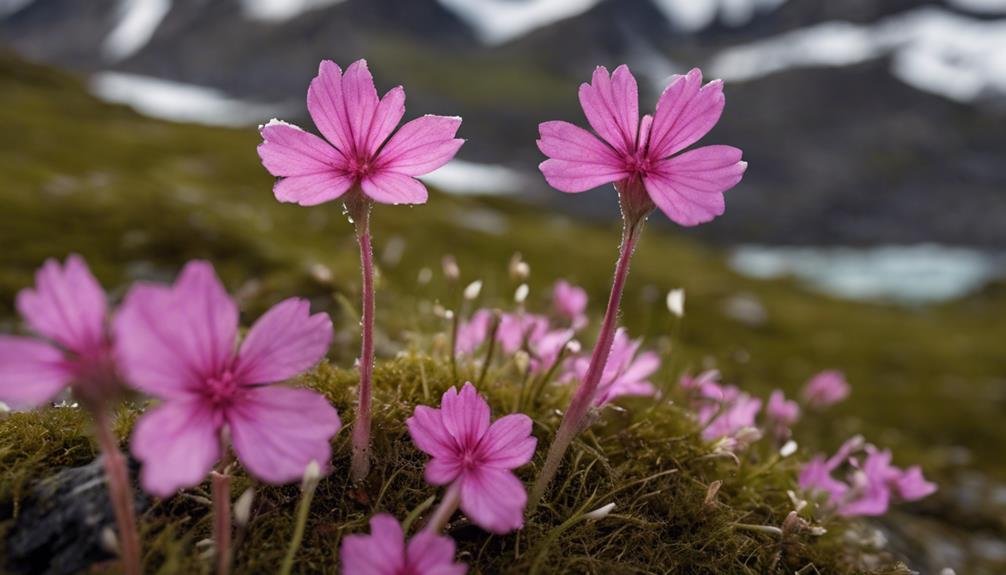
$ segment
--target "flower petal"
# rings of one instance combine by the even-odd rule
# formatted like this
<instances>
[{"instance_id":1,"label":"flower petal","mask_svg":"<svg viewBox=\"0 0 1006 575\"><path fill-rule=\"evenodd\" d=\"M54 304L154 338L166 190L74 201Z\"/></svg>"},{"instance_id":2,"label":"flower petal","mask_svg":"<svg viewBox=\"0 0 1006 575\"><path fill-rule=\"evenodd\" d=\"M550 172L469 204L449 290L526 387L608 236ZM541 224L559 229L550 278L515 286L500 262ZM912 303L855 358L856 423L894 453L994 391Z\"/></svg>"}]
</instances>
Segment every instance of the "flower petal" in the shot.
<instances>
[{"instance_id":1,"label":"flower petal","mask_svg":"<svg viewBox=\"0 0 1006 575\"><path fill-rule=\"evenodd\" d=\"M368 157L374 157L380 147L384 143L401 121L405 111L405 92L401 86L397 86L385 94L379 103L374 114L365 145L365 152Z\"/></svg>"},{"instance_id":2,"label":"flower petal","mask_svg":"<svg viewBox=\"0 0 1006 575\"><path fill-rule=\"evenodd\" d=\"M315 461L325 470L331 455L330 438L340 430L341 423L336 411L323 396L311 390L277 386L251 388L225 412L234 448L240 461L251 474L266 483L281 484L300 480L310 462Z\"/></svg>"},{"instance_id":3,"label":"flower petal","mask_svg":"<svg viewBox=\"0 0 1006 575\"><path fill-rule=\"evenodd\" d=\"M55 259L48 259L36 274L36 287L23 289L17 296L17 308L33 331L57 342L76 353L86 354L100 347L104 340L107 305L105 292L90 271L84 259L73 253L62 267Z\"/></svg>"},{"instance_id":4,"label":"flower petal","mask_svg":"<svg viewBox=\"0 0 1006 575\"><path fill-rule=\"evenodd\" d=\"M259 130L264 140L257 148L258 154L264 166L272 175L280 177L305 175L331 171L333 167L341 169L345 166L345 159L341 153L324 140L303 130L297 126L273 119Z\"/></svg>"},{"instance_id":5,"label":"flower petal","mask_svg":"<svg viewBox=\"0 0 1006 575\"><path fill-rule=\"evenodd\" d=\"M455 548L455 542L449 537L424 531L416 535L409 541L406 553L408 565L411 573L426 575L464 575L467 571L467 566L454 562Z\"/></svg>"},{"instance_id":6,"label":"flower petal","mask_svg":"<svg viewBox=\"0 0 1006 575\"><path fill-rule=\"evenodd\" d=\"M587 120L596 133L616 150L624 154L630 154L635 150L639 125L638 90L636 81L626 65L620 65L609 78L608 69L599 65L595 70L590 84L585 83L580 86L579 99Z\"/></svg>"},{"instance_id":7,"label":"flower petal","mask_svg":"<svg viewBox=\"0 0 1006 575\"><path fill-rule=\"evenodd\" d=\"M550 186L560 191L568 193L577 193L593 189L606 184L626 178L630 174L623 169L610 166L554 159L549 159L539 164L539 168Z\"/></svg>"},{"instance_id":8,"label":"flower petal","mask_svg":"<svg viewBox=\"0 0 1006 575\"><path fill-rule=\"evenodd\" d=\"M341 83L344 104L353 146L357 156L365 155L370 134L371 125L379 104L379 99L373 79L365 60L361 59L351 64L346 70Z\"/></svg>"},{"instance_id":9,"label":"flower petal","mask_svg":"<svg viewBox=\"0 0 1006 575\"><path fill-rule=\"evenodd\" d=\"M466 472L461 481L461 499L460 508L472 521L487 531L498 534L504 534L520 528L523 524L523 514L527 501L527 494L523 484L511 471L490 467L482 467Z\"/></svg>"},{"instance_id":10,"label":"flower petal","mask_svg":"<svg viewBox=\"0 0 1006 575\"><path fill-rule=\"evenodd\" d=\"M298 298L290 298L274 306L255 322L241 346L235 370L235 378L246 384L274 383L290 379L317 364L326 354L332 338L332 322L326 313L311 314L309 301Z\"/></svg>"},{"instance_id":11,"label":"flower petal","mask_svg":"<svg viewBox=\"0 0 1006 575\"><path fill-rule=\"evenodd\" d=\"M190 394L201 389L208 378L218 375L228 368L233 356L238 320L237 308L217 277L211 264L203 261L192 261L186 265L172 287L139 283L129 291L113 322L117 357L130 384L154 396L164 398Z\"/></svg>"},{"instance_id":12,"label":"flower petal","mask_svg":"<svg viewBox=\"0 0 1006 575\"><path fill-rule=\"evenodd\" d=\"M307 98L307 106L309 114L323 136L339 151L345 156L352 156L354 152L352 134L343 96L343 75L341 69L333 61L325 60L319 64L319 73L310 83Z\"/></svg>"},{"instance_id":13,"label":"flower petal","mask_svg":"<svg viewBox=\"0 0 1006 575\"><path fill-rule=\"evenodd\" d=\"M479 452L483 457L486 465L505 469L513 469L528 463L534 455L537 441L531 434L532 428L532 420L524 414L516 413L501 417L491 425L479 444Z\"/></svg>"},{"instance_id":14,"label":"flower petal","mask_svg":"<svg viewBox=\"0 0 1006 575\"><path fill-rule=\"evenodd\" d=\"M447 458L454 457L457 452L457 446L455 440L448 432L443 422L441 410L425 406L416 406L413 416L407 419L406 424L412 440L420 450L436 458Z\"/></svg>"},{"instance_id":15,"label":"flower petal","mask_svg":"<svg viewBox=\"0 0 1006 575\"><path fill-rule=\"evenodd\" d=\"M313 206L337 199L350 189L354 183L354 178L347 174L333 171L287 177L277 181L273 189L274 195L279 201L289 203L296 203L302 206Z\"/></svg>"},{"instance_id":16,"label":"flower petal","mask_svg":"<svg viewBox=\"0 0 1006 575\"><path fill-rule=\"evenodd\" d=\"M588 131L567 122L553 121L539 124L539 133L538 148L550 159L540 164L540 169L550 185L562 191L572 193L581 192L626 177L628 173L622 160L617 152Z\"/></svg>"},{"instance_id":17,"label":"flower petal","mask_svg":"<svg viewBox=\"0 0 1006 575\"><path fill-rule=\"evenodd\" d=\"M453 482L461 473L463 468L460 460L456 457L451 456L445 458L433 457L427 463L424 470L424 479L429 483L433 485L446 485Z\"/></svg>"},{"instance_id":18,"label":"flower petal","mask_svg":"<svg viewBox=\"0 0 1006 575\"><path fill-rule=\"evenodd\" d=\"M160 497L167 497L182 489L196 485L203 481L219 458L219 428L215 425L212 409L199 398L192 398L167 401L145 413L135 425L131 442L131 453L144 464L140 474L140 481L145 491Z\"/></svg>"},{"instance_id":19,"label":"flower petal","mask_svg":"<svg viewBox=\"0 0 1006 575\"><path fill-rule=\"evenodd\" d=\"M43 404L50 400L71 382L72 374L65 365L63 353L51 344L36 339L4 335L0 335L0 400L15 409L29 409Z\"/></svg>"},{"instance_id":20,"label":"flower petal","mask_svg":"<svg viewBox=\"0 0 1006 575\"><path fill-rule=\"evenodd\" d=\"M723 193L733 187L742 179L747 163L740 161L742 150L728 146L717 145L698 148L661 162L644 177L644 184L652 200L670 219L683 226L692 226L709 221L723 213L725 208Z\"/></svg>"},{"instance_id":21,"label":"flower petal","mask_svg":"<svg viewBox=\"0 0 1006 575\"><path fill-rule=\"evenodd\" d=\"M459 117L452 117L432 115L426 115L408 122L399 129L379 152L374 164L381 170L386 170L412 176L424 175L442 166L454 157L465 140L454 138L463 120Z\"/></svg>"},{"instance_id":22,"label":"flower petal","mask_svg":"<svg viewBox=\"0 0 1006 575\"><path fill-rule=\"evenodd\" d=\"M340 559L343 573L357 575L397 575L406 569L404 534L397 520L387 514L379 514L372 517L370 521L371 535L356 534L344 536L340 551Z\"/></svg>"},{"instance_id":23,"label":"flower petal","mask_svg":"<svg viewBox=\"0 0 1006 575\"><path fill-rule=\"evenodd\" d=\"M702 71L696 68L684 76L677 76L664 91L658 101L649 138L649 147L651 158L665 158L693 144L710 131L719 119L725 104L721 80L715 80L702 87Z\"/></svg>"},{"instance_id":24,"label":"flower petal","mask_svg":"<svg viewBox=\"0 0 1006 575\"><path fill-rule=\"evenodd\" d=\"M470 382L466 382L459 394L453 386L443 394L441 404L441 416L445 429L455 440L462 450L475 448L489 427L490 419L490 406L478 393L475 388Z\"/></svg>"},{"instance_id":25,"label":"flower petal","mask_svg":"<svg viewBox=\"0 0 1006 575\"><path fill-rule=\"evenodd\" d=\"M377 202L389 204L421 204L426 202L428 198L428 193L424 184L409 175L382 170L372 174L361 182L361 187L366 195Z\"/></svg>"}]
</instances>

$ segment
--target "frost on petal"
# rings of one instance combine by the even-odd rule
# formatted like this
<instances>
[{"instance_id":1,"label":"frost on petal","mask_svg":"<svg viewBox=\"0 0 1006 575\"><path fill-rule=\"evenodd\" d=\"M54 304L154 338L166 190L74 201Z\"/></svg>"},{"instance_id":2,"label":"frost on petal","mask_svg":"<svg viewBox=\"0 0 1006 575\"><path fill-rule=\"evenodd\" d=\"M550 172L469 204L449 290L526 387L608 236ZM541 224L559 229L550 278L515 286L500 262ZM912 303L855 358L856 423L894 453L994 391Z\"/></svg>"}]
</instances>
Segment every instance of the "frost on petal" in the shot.
<instances>
[{"instance_id":1,"label":"frost on petal","mask_svg":"<svg viewBox=\"0 0 1006 575\"><path fill-rule=\"evenodd\" d=\"M540 138L537 143L539 148L550 160L542 163L540 167L550 185L562 191L573 193L587 190L622 178L627 175L624 162L616 151L589 132L568 122L550 121L539 125ZM571 179L568 174L578 174L577 178Z\"/></svg>"},{"instance_id":2,"label":"frost on petal","mask_svg":"<svg viewBox=\"0 0 1006 575\"><path fill-rule=\"evenodd\" d=\"M324 468L328 465L331 453L330 440L340 429L341 423L335 408L331 406L325 397L311 390L291 388L277 385L253 388L240 395L226 411L226 419L229 425L233 445L239 460L252 475L266 483L277 484L299 481L309 463L314 460Z\"/></svg>"},{"instance_id":3,"label":"frost on petal","mask_svg":"<svg viewBox=\"0 0 1006 575\"><path fill-rule=\"evenodd\" d=\"M635 149L639 125L638 90L636 81L626 65L620 65L609 78L607 69L599 66L595 69L591 83L581 85L579 92L579 99L587 120L596 133L615 149L624 154L630 154Z\"/></svg>"},{"instance_id":4,"label":"frost on petal","mask_svg":"<svg viewBox=\"0 0 1006 575\"><path fill-rule=\"evenodd\" d=\"M399 129L379 152L374 165L379 169L412 176L421 176L441 167L454 157L465 140L454 138L463 120L459 117L452 117L432 115L426 115L408 122Z\"/></svg>"},{"instance_id":5,"label":"frost on petal","mask_svg":"<svg viewBox=\"0 0 1006 575\"><path fill-rule=\"evenodd\" d=\"M453 386L443 394L441 404L441 415L444 427L462 449L466 447L473 448L477 445L489 427L490 421L490 409L488 404L478 393L473 385L469 382L464 385L459 394Z\"/></svg>"},{"instance_id":6,"label":"frost on petal","mask_svg":"<svg viewBox=\"0 0 1006 575\"><path fill-rule=\"evenodd\" d=\"M364 151L368 157L373 157L380 147L384 143L400 122L405 112L405 93L403 87L399 86L389 91L381 100L375 112L372 124L368 132L368 136Z\"/></svg>"},{"instance_id":7,"label":"frost on petal","mask_svg":"<svg viewBox=\"0 0 1006 575\"><path fill-rule=\"evenodd\" d=\"M370 519L371 535L356 534L344 536L340 550L340 559L342 566L342 573L356 575L397 575L407 570L405 551L404 534L397 520L387 514L378 514Z\"/></svg>"},{"instance_id":8,"label":"frost on petal","mask_svg":"<svg viewBox=\"0 0 1006 575\"><path fill-rule=\"evenodd\" d=\"M76 353L87 354L99 348L104 341L107 306L105 293L89 269L83 258L75 254L69 256L62 267L55 259L48 259L36 274L36 287L23 289L17 296L17 308L33 331L57 342Z\"/></svg>"},{"instance_id":9,"label":"frost on petal","mask_svg":"<svg viewBox=\"0 0 1006 575\"><path fill-rule=\"evenodd\" d=\"M325 60L320 63L318 75L310 82L307 98L307 108L312 119L324 137L337 149L347 156L354 155L352 133L343 96L343 74L338 65L331 61Z\"/></svg>"},{"instance_id":10,"label":"frost on petal","mask_svg":"<svg viewBox=\"0 0 1006 575\"><path fill-rule=\"evenodd\" d=\"M63 353L51 344L30 338L0 335L0 401L15 409L25 409L37 407L49 401L69 383L72 375L65 365Z\"/></svg>"},{"instance_id":11,"label":"frost on petal","mask_svg":"<svg viewBox=\"0 0 1006 575\"><path fill-rule=\"evenodd\" d=\"M400 173L381 170L362 180L361 185L363 192L374 201L387 204L424 204L428 198L428 193L424 184L411 176Z\"/></svg>"},{"instance_id":12,"label":"frost on petal","mask_svg":"<svg viewBox=\"0 0 1006 575\"><path fill-rule=\"evenodd\" d=\"M318 173L287 177L279 180L275 183L273 190L274 196L281 202L298 204L302 206L313 206L338 199L354 185L354 178L345 173L334 171L327 171Z\"/></svg>"},{"instance_id":13,"label":"frost on petal","mask_svg":"<svg viewBox=\"0 0 1006 575\"><path fill-rule=\"evenodd\" d=\"M196 485L203 481L219 458L219 428L215 425L212 409L198 397L178 400L169 400L146 412L137 423L134 429L131 442L131 452L143 465L140 475L140 482L146 491L156 496L167 497L182 489Z\"/></svg>"},{"instance_id":14,"label":"frost on petal","mask_svg":"<svg viewBox=\"0 0 1006 575\"><path fill-rule=\"evenodd\" d=\"M454 456L457 452L457 444L443 423L441 410L425 406L417 406L412 417L407 419L406 424L412 440L420 450L434 457L445 458Z\"/></svg>"},{"instance_id":15,"label":"frost on petal","mask_svg":"<svg viewBox=\"0 0 1006 575\"><path fill-rule=\"evenodd\" d=\"M578 193L629 177L629 172L622 167L555 159L549 159L539 164L539 168L550 186L560 191L568 193Z\"/></svg>"},{"instance_id":16,"label":"frost on petal","mask_svg":"<svg viewBox=\"0 0 1006 575\"><path fill-rule=\"evenodd\" d=\"M233 359L238 319L237 308L208 262L194 261L187 264L173 286L169 287L149 284L137 284L128 293L113 322L117 358L131 384L156 397L171 397L196 391L205 383L206 378L222 373Z\"/></svg>"},{"instance_id":17,"label":"frost on petal","mask_svg":"<svg viewBox=\"0 0 1006 575\"><path fill-rule=\"evenodd\" d=\"M264 166L272 175L280 177L308 175L344 168L345 160L343 155L322 139L293 125L274 120L261 128L260 132L264 140L257 148L258 154Z\"/></svg>"},{"instance_id":18,"label":"frost on petal","mask_svg":"<svg viewBox=\"0 0 1006 575\"><path fill-rule=\"evenodd\" d=\"M454 562L455 548L455 542L449 537L424 531L414 536L409 542L406 550L407 564L411 573L435 575L464 575L467 571L467 565Z\"/></svg>"},{"instance_id":19,"label":"frost on petal","mask_svg":"<svg viewBox=\"0 0 1006 575\"><path fill-rule=\"evenodd\" d=\"M235 369L236 377L244 384L274 383L289 379L309 369L320 361L326 353L332 338L332 322L326 313L311 314L309 301L298 298L290 298L271 308L254 324L242 344Z\"/></svg>"},{"instance_id":20,"label":"frost on petal","mask_svg":"<svg viewBox=\"0 0 1006 575\"><path fill-rule=\"evenodd\" d=\"M677 76L664 91L658 101L649 137L649 152L653 159L665 158L682 150L697 141L710 131L719 120L725 104L721 81L717 80L702 86L702 73L697 67L684 76Z\"/></svg>"},{"instance_id":21,"label":"frost on petal","mask_svg":"<svg viewBox=\"0 0 1006 575\"><path fill-rule=\"evenodd\" d=\"M527 501L527 495L523 483L509 470L484 466L466 472L461 480L461 500L460 507L470 520L487 531L498 534L504 534L520 528L523 524L523 514Z\"/></svg>"},{"instance_id":22,"label":"frost on petal","mask_svg":"<svg viewBox=\"0 0 1006 575\"><path fill-rule=\"evenodd\" d=\"M670 219L683 226L692 226L707 222L722 214L725 208L723 193L737 184L741 180L747 164L741 161L741 150L728 146L717 145L698 148L661 162L644 177L644 184L652 200Z\"/></svg>"},{"instance_id":23,"label":"frost on petal","mask_svg":"<svg viewBox=\"0 0 1006 575\"><path fill-rule=\"evenodd\" d=\"M517 413L505 416L497 420L491 425L479 444L479 452L485 465L506 469L513 469L528 463L534 455L537 441L531 434L532 428L532 421L527 415Z\"/></svg>"}]
</instances>

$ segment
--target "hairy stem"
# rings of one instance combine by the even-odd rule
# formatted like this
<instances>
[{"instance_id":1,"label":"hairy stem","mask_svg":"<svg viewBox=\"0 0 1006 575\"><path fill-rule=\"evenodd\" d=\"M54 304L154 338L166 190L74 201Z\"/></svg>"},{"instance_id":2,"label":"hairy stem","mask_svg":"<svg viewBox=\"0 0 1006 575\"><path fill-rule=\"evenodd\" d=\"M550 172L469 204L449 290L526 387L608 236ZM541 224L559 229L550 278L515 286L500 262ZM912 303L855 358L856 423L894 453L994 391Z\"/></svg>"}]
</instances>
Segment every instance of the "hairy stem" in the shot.
<instances>
[{"instance_id":1,"label":"hairy stem","mask_svg":"<svg viewBox=\"0 0 1006 575\"><path fill-rule=\"evenodd\" d=\"M431 515L424 528L424 531L436 534L439 534L446 526L450 518L458 508L460 501L460 483L457 481L448 486L440 503Z\"/></svg>"},{"instance_id":2,"label":"hairy stem","mask_svg":"<svg viewBox=\"0 0 1006 575\"><path fill-rule=\"evenodd\" d=\"M375 300L374 289L373 252L369 228L370 214L370 205L366 199L360 199L350 210L356 229L356 233L359 246L362 275L362 335L361 354L359 362L360 376L356 417L352 432L352 458L350 476L354 483L362 482L366 477L370 468L370 446L371 422L372 378L374 363L374 345L373 341Z\"/></svg>"},{"instance_id":3,"label":"hairy stem","mask_svg":"<svg viewBox=\"0 0 1006 575\"><path fill-rule=\"evenodd\" d=\"M574 438L584 427L584 423L592 404L609 355L616 329L620 303L629 269L630 260L642 228L643 218L634 221L626 219L624 224L621 244L611 291L602 324L586 375L573 395L547 454L546 460L530 494L528 512L532 513L557 472L566 451Z\"/></svg>"},{"instance_id":4,"label":"hairy stem","mask_svg":"<svg viewBox=\"0 0 1006 575\"><path fill-rule=\"evenodd\" d=\"M230 575L232 556L231 541L232 536L231 519L230 485L231 479L228 471L229 463L229 444L226 438L226 433L221 433L221 459L216 470L211 473L211 481L213 536L216 562L216 575Z\"/></svg>"},{"instance_id":5,"label":"hairy stem","mask_svg":"<svg viewBox=\"0 0 1006 575\"><path fill-rule=\"evenodd\" d=\"M99 407L94 411L95 432L102 455L112 504L117 526L117 533L123 572L129 575L137 575L141 573L140 546L135 516L133 494L126 465L126 460L119 448L117 440L113 432L111 420L106 407Z\"/></svg>"}]
</instances>

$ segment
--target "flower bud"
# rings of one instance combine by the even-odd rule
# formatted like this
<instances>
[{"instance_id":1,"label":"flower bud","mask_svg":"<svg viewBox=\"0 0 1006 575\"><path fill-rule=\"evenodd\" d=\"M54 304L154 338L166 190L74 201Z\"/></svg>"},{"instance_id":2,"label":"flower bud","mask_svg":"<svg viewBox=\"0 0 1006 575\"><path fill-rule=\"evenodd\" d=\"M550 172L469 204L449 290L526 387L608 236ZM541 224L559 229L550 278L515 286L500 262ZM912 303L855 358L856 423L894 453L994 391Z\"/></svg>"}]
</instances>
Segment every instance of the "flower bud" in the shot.
<instances>
[{"instance_id":1,"label":"flower bud","mask_svg":"<svg viewBox=\"0 0 1006 575\"><path fill-rule=\"evenodd\" d=\"M250 487L239 496L234 505L233 511L235 523L240 527L244 527L249 523L252 505L254 498L254 489Z\"/></svg>"},{"instance_id":2,"label":"flower bud","mask_svg":"<svg viewBox=\"0 0 1006 575\"><path fill-rule=\"evenodd\" d=\"M591 521L597 521L602 519L609 515L612 510L616 507L615 503L609 503L599 508L585 514L584 517Z\"/></svg>"},{"instance_id":3,"label":"flower bud","mask_svg":"<svg viewBox=\"0 0 1006 575\"><path fill-rule=\"evenodd\" d=\"M523 304L526 300L528 296L529 292L529 286L525 283L519 285L515 291L514 297L514 301L518 304Z\"/></svg>"},{"instance_id":4,"label":"flower bud","mask_svg":"<svg viewBox=\"0 0 1006 575\"><path fill-rule=\"evenodd\" d=\"M683 317L684 313L685 293L683 288L669 290L666 300L666 304L669 311L674 315L679 318Z\"/></svg>"},{"instance_id":5,"label":"flower bud","mask_svg":"<svg viewBox=\"0 0 1006 575\"><path fill-rule=\"evenodd\" d=\"M463 294L464 298L469 301L472 301L478 298L481 292L484 283L480 280L476 280L472 282L464 289Z\"/></svg>"},{"instance_id":6,"label":"flower bud","mask_svg":"<svg viewBox=\"0 0 1006 575\"><path fill-rule=\"evenodd\" d=\"M445 255L442 260L442 264L443 272L447 280L452 282L458 280L460 276L460 270L456 260L452 255Z\"/></svg>"}]
</instances>

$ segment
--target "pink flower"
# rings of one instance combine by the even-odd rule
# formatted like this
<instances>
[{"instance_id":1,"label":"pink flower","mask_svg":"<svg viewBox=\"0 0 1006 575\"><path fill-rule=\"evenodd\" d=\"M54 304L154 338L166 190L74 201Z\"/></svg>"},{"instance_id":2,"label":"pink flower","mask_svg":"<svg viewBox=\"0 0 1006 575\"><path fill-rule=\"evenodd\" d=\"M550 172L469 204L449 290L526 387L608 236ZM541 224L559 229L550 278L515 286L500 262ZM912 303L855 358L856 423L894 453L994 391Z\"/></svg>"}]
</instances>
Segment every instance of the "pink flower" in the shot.
<instances>
[{"instance_id":1,"label":"pink flower","mask_svg":"<svg viewBox=\"0 0 1006 575\"><path fill-rule=\"evenodd\" d=\"M725 212L723 193L740 182L746 166L740 149L728 146L707 146L680 153L703 137L718 121L725 103L721 81L717 80L702 86L702 72L697 68L682 76L676 76L660 97L654 115L639 116L637 82L627 67L622 64L610 75L604 67L596 67L591 84L581 84L579 99L589 124L597 135L567 122L553 121L540 124L539 148L548 158L539 167L550 185L564 192L578 193L612 182L632 189L619 191L642 196L630 200L648 205L646 212L655 204L673 221L688 227L706 222Z\"/></svg>"},{"instance_id":2,"label":"pink flower","mask_svg":"<svg viewBox=\"0 0 1006 575\"><path fill-rule=\"evenodd\" d=\"M14 408L33 408L48 402L69 385L78 398L89 404L102 401L119 388L112 357L109 337L106 329L107 311L106 295L81 256L71 254L62 267L55 259L48 259L36 275L36 287L23 289L17 296L17 309L32 331L46 339L5 335L0 335L0 400Z\"/></svg>"},{"instance_id":3,"label":"pink flower","mask_svg":"<svg viewBox=\"0 0 1006 575\"><path fill-rule=\"evenodd\" d=\"M531 435L532 420L524 414L509 414L490 424L490 408L471 383L466 383L460 393L453 387L443 394L440 409L417 405L413 416L406 421L413 441L419 449L432 457L425 467L425 479L433 485L456 485L460 490L460 509L476 524L490 532L502 534L522 527L527 496L524 486L511 470L528 463L534 454L537 440Z\"/></svg>"},{"instance_id":4,"label":"pink flower","mask_svg":"<svg viewBox=\"0 0 1006 575\"><path fill-rule=\"evenodd\" d=\"M139 420L133 432L132 453L142 462L141 483L148 492L162 497L201 482L221 456L221 431L227 427L236 455L250 473L266 483L278 484L300 480L311 460L325 466L330 458L330 439L341 426L336 410L317 392L272 384L291 379L316 364L326 354L332 335L331 321L325 313L309 315L309 302L293 297L274 306L258 319L237 348L238 311L208 262L189 262L173 286L138 284L131 289L113 322L117 353L126 374L136 387L162 401Z\"/></svg>"},{"instance_id":5,"label":"pink flower","mask_svg":"<svg viewBox=\"0 0 1006 575\"><path fill-rule=\"evenodd\" d=\"M321 61L318 75L312 80L307 97L308 111L325 140L286 123L273 120L261 129L263 141L257 149L262 163L271 174L279 178L274 187L274 194L280 201L309 206L337 199L350 190L358 188L370 199L379 203L406 204L425 203L428 190L414 177L426 174L444 165L453 157L464 141L454 137L462 118L427 115L408 122L392 135L404 114L405 92L399 85L379 99L365 59L349 65L345 73L332 61Z\"/></svg>"},{"instance_id":6,"label":"pink flower","mask_svg":"<svg viewBox=\"0 0 1006 575\"><path fill-rule=\"evenodd\" d=\"M651 351L640 353L641 340L631 340L625 328L619 328L616 332L608 358L594 401L595 406L603 406L623 396L653 396L657 394L657 388L647 379L660 368L659 355ZM589 357L579 357L572 362L569 376L582 381L588 370L590 361Z\"/></svg>"},{"instance_id":7,"label":"pink flower","mask_svg":"<svg viewBox=\"0 0 1006 575\"><path fill-rule=\"evenodd\" d=\"M714 396L719 397L723 394L719 384L721 376L719 370L711 369L694 376L686 374L680 377L679 384L685 391L697 394L704 397Z\"/></svg>"},{"instance_id":8,"label":"pink flower","mask_svg":"<svg viewBox=\"0 0 1006 575\"><path fill-rule=\"evenodd\" d=\"M786 399L782 390L774 390L771 394L766 406L766 416L777 437L783 438L788 437L790 432L789 428L799 420L800 414L800 409L798 404L794 401Z\"/></svg>"},{"instance_id":9,"label":"pink flower","mask_svg":"<svg viewBox=\"0 0 1006 575\"><path fill-rule=\"evenodd\" d=\"M821 455L817 456L802 469L799 478L799 486L807 492L826 494L828 505L840 515L848 517L883 515L887 510L892 498L896 497L903 501L914 501L925 497L936 491L936 485L925 480L918 465L904 471L891 464L892 455L889 450L879 450L875 446L864 443L862 437L856 436L845 442L835 455L826 460ZM832 474L843 467L849 470L847 483L836 479ZM865 450L865 459L861 465L856 453Z\"/></svg>"},{"instance_id":10,"label":"pink flower","mask_svg":"<svg viewBox=\"0 0 1006 575\"><path fill-rule=\"evenodd\" d=\"M470 354L483 344L488 337L492 322L493 312L487 309L479 309L471 315L469 319L460 323L457 331L455 345L455 352L458 354Z\"/></svg>"},{"instance_id":11,"label":"pink flower","mask_svg":"<svg viewBox=\"0 0 1006 575\"><path fill-rule=\"evenodd\" d=\"M553 308L558 315L570 320L572 325L576 330L581 328L588 322L585 313L588 302L588 297L585 290L564 280L559 280L554 285L552 298Z\"/></svg>"},{"instance_id":12,"label":"pink flower","mask_svg":"<svg viewBox=\"0 0 1006 575\"><path fill-rule=\"evenodd\" d=\"M850 387L842 373L834 370L821 372L810 379L803 389L803 397L808 406L817 409L821 409L829 407L844 400L850 394Z\"/></svg>"},{"instance_id":13,"label":"pink flower","mask_svg":"<svg viewBox=\"0 0 1006 575\"><path fill-rule=\"evenodd\" d=\"M720 405L706 405L699 409L699 421L704 427L702 433L703 439L712 440L733 436L742 430L754 427L755 420L762 405L761 400L738 390L733 386L727 386L725 398Z\"/></svg>"},{"instance_id":14,"label":"pink flower","mask_svg":"<svg viewBox=\"0 0 1006 575\"><path fill-rule=\"evenodd\" d=\"M500 322L496 335L496 341L500 343L502 351L507 354L512 354L526 345L533 348L549 331L549 323L547 318L538 314L520 313L505 313L500 315ZM480 309L473 313L469 320L460 324L458 330L456 347L458 353L470 353L483 344L488 338L492 323L492 311L485 309Z\"/></svg>"},{"instance_id":15,"label":"pink flower","mask_svg":"<svg viewBox=\"0 0 1006 575\"><path fill-rule=\"evenodd\" d=\"M348 535L343 538L340 551L341 572L346 575L465 575L468 566L454 562L455 544L451 538L424 531L414 536L406 544L403 531L398 521L388 514L378 514L370 519L371 535Z\"/></svg>"}]
</instances>

